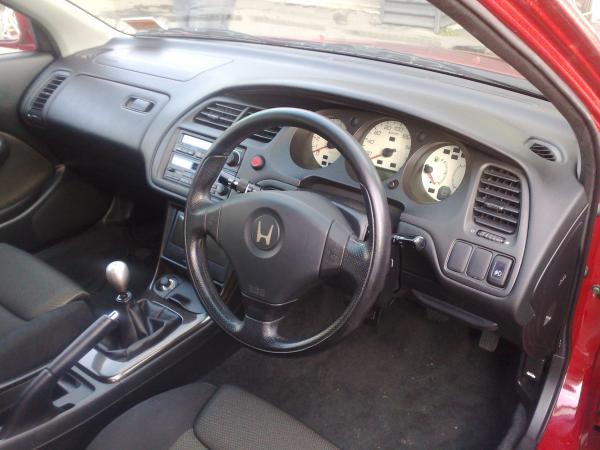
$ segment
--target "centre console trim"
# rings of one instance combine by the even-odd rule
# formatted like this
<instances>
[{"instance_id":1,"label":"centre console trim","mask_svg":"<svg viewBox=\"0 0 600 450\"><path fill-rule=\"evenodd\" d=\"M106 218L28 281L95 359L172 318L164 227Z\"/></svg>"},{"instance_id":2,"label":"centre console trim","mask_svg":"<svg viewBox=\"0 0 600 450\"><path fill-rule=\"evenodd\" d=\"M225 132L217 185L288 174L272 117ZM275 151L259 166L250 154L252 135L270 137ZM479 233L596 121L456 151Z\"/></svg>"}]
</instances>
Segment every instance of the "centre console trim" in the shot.
<instances>
[{"instance_id":1,"label":"centre console trim","mask_svg":"<svg viewBox=\"0 0 600 450\"><path fill-rule=\"evenodd\" d=\"M115 383L120 381L144 365L151 361L158 355L166 351L178 342L192 333L205 327L210 322L210 318L206 313L194 315L190 314L183 315L163 303L151 300L155 304L168 309L182 317L183 321L180 325L162 340L153 346L147 349L138 355L127 361L118 361L111 358L95 348L93 349L80 359L77 365L89 374L98 380L105 383ZM189 316L194 316L191 320Z\"/></svg>"}]
</instances>

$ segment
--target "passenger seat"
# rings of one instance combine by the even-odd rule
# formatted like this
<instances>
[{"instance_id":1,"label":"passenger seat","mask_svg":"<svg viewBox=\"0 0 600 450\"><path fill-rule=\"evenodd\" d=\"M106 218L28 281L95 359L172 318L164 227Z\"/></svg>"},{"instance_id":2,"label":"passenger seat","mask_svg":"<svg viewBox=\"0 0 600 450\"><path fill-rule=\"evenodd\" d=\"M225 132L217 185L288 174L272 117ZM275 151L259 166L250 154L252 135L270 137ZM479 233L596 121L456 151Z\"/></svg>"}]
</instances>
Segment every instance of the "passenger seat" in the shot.
<instances>
[{"instance_id":1,"label":"passenger seat","mask_svg":"<svg viewBox=\"0 0 600 450\"><path fill-rule=\"evenodd\" d=\"M28 373L44 365L51 360L83 331L93 320L93 314L87 302L88 294L74 282L32 255L6 244L0 243L0 384Z\"/></svg>"}]
</instances>

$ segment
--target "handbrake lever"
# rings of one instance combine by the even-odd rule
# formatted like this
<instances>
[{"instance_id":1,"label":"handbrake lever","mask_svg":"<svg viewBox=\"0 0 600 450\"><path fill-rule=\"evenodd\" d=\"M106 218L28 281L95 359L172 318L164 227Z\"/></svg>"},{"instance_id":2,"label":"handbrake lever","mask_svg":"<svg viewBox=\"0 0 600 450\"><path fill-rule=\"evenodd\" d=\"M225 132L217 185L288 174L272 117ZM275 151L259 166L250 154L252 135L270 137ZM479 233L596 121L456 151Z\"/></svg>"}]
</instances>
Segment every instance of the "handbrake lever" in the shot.
<instances>
[{"instance_id":1,"label":"handbrake lever","mask_svg":"<svg viewBox=\"0 0 600 450\"><path fill-rule=\"evenodd\" d=\"M117 327L119 314L116 310L109 314L101 316L85 330L62 352L30 382L21 395L7 421L0 431L0 439L6 439L48 418L52 417L60 412L53 404L52 393L57 383L67 372L73 366L98 343Z\"/></svg>"}]
</instances>

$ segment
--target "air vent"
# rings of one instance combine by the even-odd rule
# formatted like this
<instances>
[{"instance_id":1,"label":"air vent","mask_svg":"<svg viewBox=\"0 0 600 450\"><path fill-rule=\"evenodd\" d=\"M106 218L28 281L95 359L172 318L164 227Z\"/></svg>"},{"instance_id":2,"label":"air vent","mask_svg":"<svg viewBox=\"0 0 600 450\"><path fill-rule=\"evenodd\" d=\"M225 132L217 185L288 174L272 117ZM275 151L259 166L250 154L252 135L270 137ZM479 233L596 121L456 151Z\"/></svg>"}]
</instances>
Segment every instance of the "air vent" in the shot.
<instances>
[{"instance_id":1,"label":"air vent","mask_svg":"<svg viewBox=\"0 0 600 450\"><path fill-rule=\"evenodd\" d=\"M474 221L478 224L497 231L508 234L513 234L518 228L521 206L521 183L519 178L513 173L509 171L495 167L490 166L484 170L481 177L475 202L473 211Z\"/></svg>"},{"instance_id":2,"label":"air vent","mask_svg":"<svg viewBox=\"0 0 600 450\"><path fill-rule=\"evenodd\" d=\"M38 93L34 99L28 112L28 117L33 119L42 120L42 111L52 95L57 89L66 79L69 76L65 73L55 73L47 83Z\"/></svg>"},{"instance_id":3,"label":"air vent","mask_svg":"<svg viewBox=\"0 0 600 450\"><path fill-rule=\"evenodd\" d=\"M261 111L261 108L252 107L245 105L226 102L215 102L208 105L195 116L194 121L210 127L222 130L226 130L234 123L254 113ZM282 128L277 127L273 127L251 135L252 139L265 143L272 141L273 139Z\"/></svg>"},{"instance_id":4,"label":"air vent","mask_svg":"<svg viewBox=\"0 0 600 450\"><path fill-rule=\"evenodd\" d=\"M535 140L529 143L529 149L534 153L540 157L546 160L554 162L559 158L557 157L558 153L556 149L549 145L543 142Z\"/></svg>"},{"instance_id":5,"label":"air vent","mask_svg":"<svg viewBox=\"0 0 600 450\"><path fill-rule=\"evenodd\" d=\"M280 127L271 127L255 134L251 136L251 138L259 141L265 143L271 142L275 137L281 129ZM251 107L249 107L244 114L243 117L246 117L251 115L262 110L262 109Z\"/></svg>"},{"instance_id":6,"label":"air vent","mask_svg":"<svg viewBox=\"0 0 600 450\"><path fill-rule=\"evenodd\" d=\"M239 119L242 114L247 108L244 106L230 103L220 102L216 102L210 104L200 111L194 119L196 122L201 123L210 127L225 130L230 127L233 123Z\"/></svg>"}]
</instances>

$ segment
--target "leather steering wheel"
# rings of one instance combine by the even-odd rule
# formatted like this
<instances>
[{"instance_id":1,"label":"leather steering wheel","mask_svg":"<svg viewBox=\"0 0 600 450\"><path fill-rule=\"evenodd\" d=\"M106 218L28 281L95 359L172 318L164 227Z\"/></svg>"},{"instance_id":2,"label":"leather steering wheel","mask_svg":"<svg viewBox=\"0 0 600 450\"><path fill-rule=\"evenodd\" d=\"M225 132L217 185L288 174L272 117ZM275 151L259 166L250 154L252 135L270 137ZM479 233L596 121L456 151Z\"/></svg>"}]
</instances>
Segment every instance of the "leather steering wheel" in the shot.
<instances>
[{"instance_id":1,"label":"leather steering wheel","mask_svg":"<svg viewBox=\"0 0 600 450\"><path fill-rule=\"evenodd\" d=\"M217 139L203 160L192 183L186 206L185 219L185 244L187 261L193 283L201 301L210 316L222 329L247 346L273 353L292 353L334 342L360 325L382 290L390 263L391 227L387 199L377 172L359 143L347 132L317 113L297 108L273 108L256 113L234 124ZM303 128L323 136L337 148L353 169L361 186L369 223L369 232L365 241L359 240L339 209L323 195L307 191L261 191L231 196L228 200L216 203L210 200L210 189L222 170L229 154L251 134L273 126ZM306 289L328 278L345 273L352 282L353 292L350 302L341 314L326 328L307 338L291 339L284 337L280 326L284 317ZM221 299L208 271L205 240L210 235L223 249L232 264L238 279L245 309L244 318L240 320Z\"/></svg>"}]
</instances>

